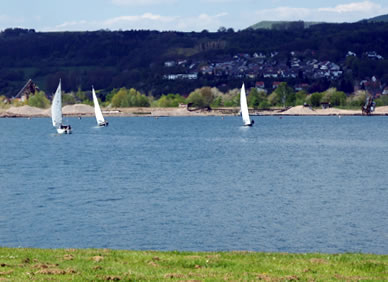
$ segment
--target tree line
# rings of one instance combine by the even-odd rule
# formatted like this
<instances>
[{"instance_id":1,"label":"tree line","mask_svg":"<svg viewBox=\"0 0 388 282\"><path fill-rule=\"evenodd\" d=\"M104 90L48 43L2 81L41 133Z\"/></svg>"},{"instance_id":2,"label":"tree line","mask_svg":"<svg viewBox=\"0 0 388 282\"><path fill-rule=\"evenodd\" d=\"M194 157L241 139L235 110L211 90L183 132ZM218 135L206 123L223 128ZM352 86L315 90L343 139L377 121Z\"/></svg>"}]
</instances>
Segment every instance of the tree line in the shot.
<instances>
[{"instance_id":1,"label":"tree line","mask_svg":"<svg viewBox=\"0 0 388 282\"><path fill-rule=\"evenodd\" d=\"M240 89L232 89L225 93L216 88L206 87L198 88L193 91L186 97L179 94L164 94L157 98L143 94L137 90L133 88L128 89L124 87L119 89L115 89L105 96L100 95L102 91L97 91L98 98L102 106L115 108L126 107L177 107L180 105L189 105L196 108L207 108L236 107L240 107ZM269 109L275 107L291 107L299 105L307 105L313 107L319 107L323 104L334 107L347 108L359 108L365 104L366 96L369 95L366 91L361 90L349 95L332 87L322 92L307 93L306 91L296 91L285 82L283 82L271 93L268 94L264 91L254 88L248 89L247 101L249 107L256 109ZM93 105L91 93L82 91L80 89L76 92L63 93L62 98L62 105L69 105L79 103ZM42 90L29 97L25 102L15 99L13 103L14 106L21 106L26 104L33 107L44 108L49 108L51 103ZM376 106L382 106L388 105L388 95L383 95L376 99ZM7 104L7 100L5 96L0 96L0 106L4 108Z\"/></svg>"},{"instance_id":2,"label":"tree line","mask_svg":"<svg viewBox=\"0 0 388 282\"><path fill-rule=\"evenodd\" d=\"M241 85L241 80L222 77L211 77L200 74L196 80L188 81L170 81L163 78L170 71L164 67L164 62L171 60L186 60L194 62L204 62L222 60L240 53L253 53L258 52L269 53L273 51L279 51L279 58L285 58L293 51L297 51L300 57L305 59L311 56L319 60L328 60L339 63L345 60L345 55L349 50L358 54L357 58L351 58L344 62L346 68L344 77L339 81L334 82L329 85L324 81L307 81L311 84L316 84L316 89L320 91L330 86L349 93L355 80L376 76L384 83L388 84L388 60L369 60L361 55L367 51L374 51L388 59L388 50L385 45L388 37L388 23L371 23L364 22L349 24L319 24L306 29L278 30L254 30L250 29L237 31L232 30L215 32L162 32L147 30L76 32L40 32L17 28L6 29L0 33L0 93L9 97L13 97L30 77L47 93L54 93L60 77L65 91L87 90L92 84L106 95L115 88L126 87L133 87L146 94L158 98L164 93L183 93L187 95L196 89L206 86L216 87L225 92ZM306 82L304 78L298 77L287 82L291 84ZM252 85L256 82L247 80Z\"/></svg>"}]
</instances>

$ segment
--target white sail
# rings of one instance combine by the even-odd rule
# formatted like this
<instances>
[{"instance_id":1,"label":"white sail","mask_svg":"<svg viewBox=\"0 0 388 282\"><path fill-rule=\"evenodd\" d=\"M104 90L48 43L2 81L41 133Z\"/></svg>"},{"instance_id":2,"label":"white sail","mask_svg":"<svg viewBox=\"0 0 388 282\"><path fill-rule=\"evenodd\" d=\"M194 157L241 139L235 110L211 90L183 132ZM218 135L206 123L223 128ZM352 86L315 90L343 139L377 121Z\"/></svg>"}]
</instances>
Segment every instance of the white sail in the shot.
<instances>
[{"instance_id":1,"label":"white sail","mask_svg":"<svg viewBox=\"0 0 388 282\"><path fill-rule=\"evenodd\" d=\"M240 96L240 106L242 117L245 126L246 125L250 125L251 123L248 110L246 95L245 88L244 84L243 84L241 89Z\"/></svg>"},{"instance_id":2,"label":"white sail","mask_svg":"<svg viewBox=\"0 0 388 282\"><path fill-rule=\"evenodd\" d=\"M61 92L61 81L60 81L57 89L54 96L52 103L51 110L52 122L54 127L59 128L61 127L62 123L62 111Z\"/></svg>"},{"instance_id":3,"label":"white sail","mask_svg":"<svg viewBox=\"0 0 388 282\"><path fill-rule=\"evenodd\" d=\"M97 122L97 124L101 124L105 122L104 118L102 114L101 107L100 109L99 103L94 89L92 86L92 93L94 105L95 114Z\"/></svg>"}]
</instances>

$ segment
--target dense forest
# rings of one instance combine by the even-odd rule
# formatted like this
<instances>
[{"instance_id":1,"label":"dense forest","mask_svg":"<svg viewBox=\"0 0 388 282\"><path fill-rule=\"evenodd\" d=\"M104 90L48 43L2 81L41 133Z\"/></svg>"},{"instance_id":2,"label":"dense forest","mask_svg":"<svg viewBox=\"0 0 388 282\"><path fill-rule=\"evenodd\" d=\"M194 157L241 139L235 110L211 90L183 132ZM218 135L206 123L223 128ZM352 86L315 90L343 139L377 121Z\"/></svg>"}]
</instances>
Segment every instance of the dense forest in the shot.
<instances>
[{"instance_id":1,"label":"dense forest","mask_svg":"<svg viewBox=\"0 0 388 282\"><path fill-rule=\"evenodd\" d=\"M241 86L242 79L250 87L261 77L233 78L222 76L203 75L198 69L207 62L222 61L242 53L251 54L261 52L267 54L276 51L279 55L278 61L286 60L291 52L296 52L301 59L331 60L343 66L344 75L337 81L322 81L326 88L339 85L344 82L353 83L368 77L376 76L384 85L388 83L388 23L376 23L361 22L350 24L317 24L307 29L267 30L256 30L250 29L239 31L231 29L221 29L217 32L163 32L143 30L119 31L69 32L38 32L31 30L12 28L0 32L0 95L15 96L30 77L47 94L54 92L61 77L62 85L65 92L91 89L91 84L103 94L121 87L134 88L144 94L159 97L163 94L176 93L187 95L195 89L205 86L218 87L224 91ZM198 78L170 80L164 78L172 71L180 72L179 66L165 68L165 62L181 60L195 64L198 71ZM361 54L372 51L382 56L382 60L371 60ZM298 77L287 83L292 84L305 82L303 77ZM357 53L356 57L346 58L347 51Z\"/></svg>"}]
</instances>

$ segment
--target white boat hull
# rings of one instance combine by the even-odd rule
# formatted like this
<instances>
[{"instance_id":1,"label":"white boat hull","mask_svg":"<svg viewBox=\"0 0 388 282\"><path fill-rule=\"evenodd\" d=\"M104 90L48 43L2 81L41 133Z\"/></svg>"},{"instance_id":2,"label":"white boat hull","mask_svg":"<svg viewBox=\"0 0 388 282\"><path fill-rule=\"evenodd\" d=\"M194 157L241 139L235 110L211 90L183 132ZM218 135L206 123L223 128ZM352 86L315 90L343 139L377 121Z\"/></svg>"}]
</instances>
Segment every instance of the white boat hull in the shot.
<instances>
[{"instance_id":1,"label":"white boat hull","mask_svg":"<svg viewBox=\"0 0 388 282\"><path fill-rule=\"evenodd\" d=\"M69 128L58 128L56 129L58 134L71 134L71 129Z\"/></svg>"},{"instance_id":2,"label":"white boat hull","mask_svg":"<svg viewBox=\"0 0 388 282\"><path fill-rule=\"evenodd\" d=\"M99 121L98 126L103 127L105 127L109 125L109 122L107 121L102 121L104 122L100 122Z\"/></svg>"}]
</instances>

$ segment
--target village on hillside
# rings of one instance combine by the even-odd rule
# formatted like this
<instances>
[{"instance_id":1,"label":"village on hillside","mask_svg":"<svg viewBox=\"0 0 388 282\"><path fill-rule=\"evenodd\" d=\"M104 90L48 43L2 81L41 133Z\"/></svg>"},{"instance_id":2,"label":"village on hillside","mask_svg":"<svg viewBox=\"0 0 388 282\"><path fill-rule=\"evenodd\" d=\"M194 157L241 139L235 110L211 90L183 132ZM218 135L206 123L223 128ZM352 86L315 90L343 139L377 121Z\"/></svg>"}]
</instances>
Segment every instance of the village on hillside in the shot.
<instances>
[{"instance_id":1,"label":"village on hillside","mask_svg":"<svg viewBox=\"0 0 388 282\"><path fill-rule=\"evenodd\" d=\"M201 76L207 76L211 78L222 77L226 77L234 79L244 79L244 78L256 80L255 86L259 90L270 93L279 86L282 81L299 78L311 81L322 79L333 81L343 78L346 58L352 56L357 57L356 52L348 51L341 63L329 61L322 61L306 56L305 52L292 52L285 58L279 56L279 52L274 51L267 54L260 52L252 54L244 53L235 55L231 58L226 60L212 61L191 61L187 60L169 61L164 62L165 74L163 79L170 80L195 80ZM361 81L357 82L354 90L365 89L372 83L372 77L366 77ZM371 60L383 60L384 58L375 51L370 51L360 55ZM311 86L307 83L298 83L293 85L295 91L307 90ZM388 88L380 83L377 92L372 95L388 94Z\"/></svg>"}]
</instances>

